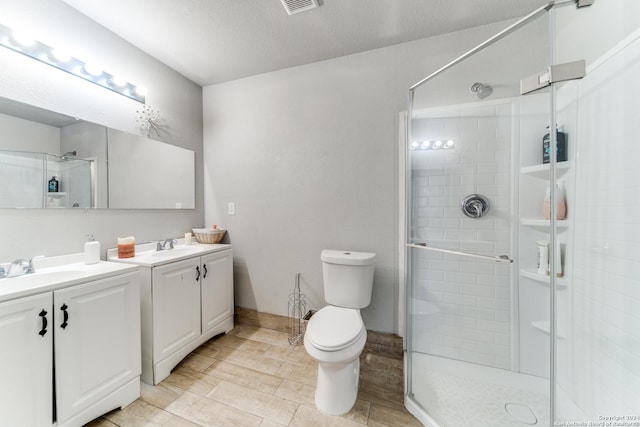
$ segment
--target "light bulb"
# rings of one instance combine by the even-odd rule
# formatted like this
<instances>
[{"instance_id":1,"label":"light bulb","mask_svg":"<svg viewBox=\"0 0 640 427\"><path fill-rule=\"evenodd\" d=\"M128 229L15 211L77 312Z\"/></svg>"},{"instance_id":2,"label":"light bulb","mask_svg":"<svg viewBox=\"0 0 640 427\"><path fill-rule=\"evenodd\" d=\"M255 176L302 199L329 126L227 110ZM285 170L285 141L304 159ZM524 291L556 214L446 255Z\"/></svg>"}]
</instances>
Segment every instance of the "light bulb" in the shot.
<instances>
[{"instance_id":1,"label":"light bulb","mask_svg":"<svg viewBox=\"0 0 640 427\"><path fill-rule=\"evenodd\" d=\"M119 86L123 86L126 84L126 80L124 79L120 76L113 76L112 81L114 85Z\"/></svg>"},{"instance_id":2,"label":"light bulb","mask_svg":"<svg viewBox=\"0 0 640 427\"><path fill-rule=\"evenodd\" d=\"M25 47L32 46L35 42L35 40L27 34L23 32L18 31L14 31L12 35L12 39L20 45Z\"/></svg>"},{"instance_id":3,"label":"light bulb","mask_svg":"<svg viewBox=\"0 0 640 427\"><path fill-rule=\"evenodd\" d=\"M448 140L446 143L446 147L449 148L453 147L454 145L454 141L452 140Z\"/></svg>"},{"instance_id":4,"label":"light bulb","mask_svg":"<svg viewBox=\"0 0 640 427\"><path fill-rule=\"evenodd\" d=\"M421 149L425 150L429 148L430 144L430 142L428 141L424 141L421 146Z\"/></svg>"},{"instance_id":5,"label":"light bulb","mask_svg":"<svg viewBox=\"0 0 640 427\"><path fill-rule=\"evenodd\" d=\"M140 86L136 87L136 93L141 96L146 96L148 91L147 90L144 86Z\"/></svg>"},{"instance_id":6,"label":"light bulb","mask_svg":"<svg viewBox=\"0 0 640 427\"><path fill-rule=\"evenodd\" d=\"M61 62L65 62L70 61L71 57L67 52L63 50L58 48L54 48L51 52L51 55L57 60Z\"/></svg>"},{"instance_id":7,"label":"light bulb","mask_svg":"<svg viewBox=\"0 0 640 427\"><path fill-rule=\"evenodd\" d=\"M95 76L99 76L104 73L103 72L102 68L95 64L86 63L84 67L85 71L89 74Z\"/></svg>"},{"instance_id":8,"label":"light bulb","mask_svg":"<svg viewBox=\"0 0 640 427\"><path fill-rule=\"evenodd\" d=\"M413 150L417 149L419 145L419 144L417 141L413 141L410 146L410 149Z\"/></svg>"},{"instance_id":9,"label":"light bulb","mask_svg":"<svg viewBox=\"0 0 640 427\"><path fill-rule=\"evenodd\" d=\"M442 141L439 140L434 142L434 148L440 148L442 145Z\"/></svg>"}]
</instances>

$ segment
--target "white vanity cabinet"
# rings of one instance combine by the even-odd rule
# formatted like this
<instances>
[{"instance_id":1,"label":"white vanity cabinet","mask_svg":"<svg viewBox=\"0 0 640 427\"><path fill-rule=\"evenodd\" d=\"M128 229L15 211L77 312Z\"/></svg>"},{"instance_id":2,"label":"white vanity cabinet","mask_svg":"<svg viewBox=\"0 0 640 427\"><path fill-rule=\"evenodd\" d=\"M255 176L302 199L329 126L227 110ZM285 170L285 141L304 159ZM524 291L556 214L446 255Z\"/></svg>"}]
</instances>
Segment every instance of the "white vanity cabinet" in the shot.
<instances>
[{"instance_id":1,"label":"white vanity cabinet","mask_svg":"<svg viewBox=\"0 0 640 427\"><path fill-rule=\"evenodd\" d=\"M121 261L140 264L141 278L142 349L142 381L156 385L169 375L172 369L185 357L204 342L216 335L230 331L233 327L233 270L232 250L230 245L199 245L190 256L176 255L178 259L171 260L171 250L166 252L166 258L155 258L143 255ZM181 254L180 250L176 250L175 254Z\"/></svg>"},{"instance_id":2,"label":"white vanity cabinet","mask_svg":"<svg viewBox=\"0 0 640 427\"><path fill-rule=\"evenodd\" d=\"M139 397L140 391L139 376L141 371L140 352L140 305L139 278L137 270L116 265L115 271L103 272L110 267L102 267L101 274L94 276L89 275L87 281L75 279L70 283L42 287L41 291L21 290L12 300L10 295L0 295L0 426L77 426L82 425L113 409L126 406ZM21 282L5 282L1 285L8 286ZM18 280L28 282L28 278Z\"/></svg>"},{"instance_id":3,"label":"white vanity cabinet","mask_svg":"<svg viewBox=\"0 0 640 427\"><path fill-rule=\"evenodd\" d=\"M0 303L0 426L46 426L52 424L53 406L53 368L52 359L53 339L52 326L53 296L50 292L45 294L27 297Z\"/></svg>"},{"instance_id":4,"label":"white vanity cabinet","mask_svg":"<svg viewBox=\"0 0 640 427\"><path fill-rule=\"evenodd\" d=\"M67 288L54 292L55 364L55 389L58 426L82 424L109 410L128 404L139 396L139 377L141 370L140 347L140 298L137 273L130 273ZM117 405L106 403L103 410L99 409L92 415L82 417L83 412L89 411L105 397L128 386L130 390Z\"/></svg>"}]
</instances>

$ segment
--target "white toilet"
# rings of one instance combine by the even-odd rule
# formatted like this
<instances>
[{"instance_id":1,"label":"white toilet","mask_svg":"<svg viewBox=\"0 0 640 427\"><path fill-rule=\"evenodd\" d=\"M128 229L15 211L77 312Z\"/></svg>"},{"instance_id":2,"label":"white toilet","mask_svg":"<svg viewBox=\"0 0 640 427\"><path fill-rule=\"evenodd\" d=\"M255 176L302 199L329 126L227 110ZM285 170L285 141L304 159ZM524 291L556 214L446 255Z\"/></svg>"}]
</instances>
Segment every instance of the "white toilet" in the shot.
<instances>
[{"instance_id":1,"label":"white toilet","mask_svg":"<svg viewBox=\"0 0 640 427\"><path fill-rule=\"evenodd\" d=\"M308 322L304 338L304 345L308 354L319 363L315 400L316 406L321 412L331 415L341 415L349 412L355 403L358 391L360 356L366 341L367 333L360 314L360 309L369 306L371 299L373 282L375 253L322 250L321 255L323 270L325 300L329 304L315 313Z\"/></svg>"}]
</instances>

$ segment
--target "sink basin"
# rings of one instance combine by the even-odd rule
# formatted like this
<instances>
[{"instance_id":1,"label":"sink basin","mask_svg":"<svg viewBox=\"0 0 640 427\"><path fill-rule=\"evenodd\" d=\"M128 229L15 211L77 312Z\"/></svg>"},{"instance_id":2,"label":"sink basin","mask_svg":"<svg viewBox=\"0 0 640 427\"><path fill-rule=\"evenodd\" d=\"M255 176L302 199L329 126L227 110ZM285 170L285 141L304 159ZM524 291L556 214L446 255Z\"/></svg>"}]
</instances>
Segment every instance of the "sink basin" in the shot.
<instances>
[{"instance_id":1,"label":"sink basin","mask_svg":"<svg viewBox=\"0 0 640 427\"><path fill-rule=\"evenodd\" d=\"M198 253L202 251L198 248L194 247L180 246L173 249L166 250L154 252L151 256L154 257L158 257L163 258L181 256Z\"/></svg>"},{"instance_id":2,"label":"sink basin","mask_svg":"<svg viewBox=\"0 0 640 427\"><path fill-rule=\"evenodd\" d=\"M36 286L67 281L75 279L86 275L86 272L75 270L65 270L63 271L39 272L4 279L3 282L8 283L28 283L29 285Z\"/></svg>"}]
</instances>

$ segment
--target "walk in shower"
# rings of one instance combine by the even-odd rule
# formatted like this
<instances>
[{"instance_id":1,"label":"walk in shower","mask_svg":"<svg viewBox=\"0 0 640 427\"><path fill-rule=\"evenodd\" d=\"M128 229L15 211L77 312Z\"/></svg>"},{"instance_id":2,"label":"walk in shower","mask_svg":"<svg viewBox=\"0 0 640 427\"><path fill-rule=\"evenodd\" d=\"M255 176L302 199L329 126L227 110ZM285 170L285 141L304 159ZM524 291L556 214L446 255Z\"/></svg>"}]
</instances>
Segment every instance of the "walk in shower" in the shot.
<instances>
[{"instance_id":1,"label":"walk in shower","mask_svg":"<svg viewBox=\"0 0 640 427\"><path fill-rule=\"evenodd\" d=\"M425 425L448 427L590 425L608 420L640 425L640 222L637 212L640 205L640 79L640 30L618 29L615 36L603 37L593 26L597 15L607 22L639 11L629 0L553 1L518 21L474 49L414 85L410 91L403 168L405 172L405 346L406 406Z\"/></svg>"}]
</instances>

